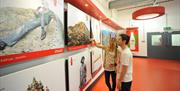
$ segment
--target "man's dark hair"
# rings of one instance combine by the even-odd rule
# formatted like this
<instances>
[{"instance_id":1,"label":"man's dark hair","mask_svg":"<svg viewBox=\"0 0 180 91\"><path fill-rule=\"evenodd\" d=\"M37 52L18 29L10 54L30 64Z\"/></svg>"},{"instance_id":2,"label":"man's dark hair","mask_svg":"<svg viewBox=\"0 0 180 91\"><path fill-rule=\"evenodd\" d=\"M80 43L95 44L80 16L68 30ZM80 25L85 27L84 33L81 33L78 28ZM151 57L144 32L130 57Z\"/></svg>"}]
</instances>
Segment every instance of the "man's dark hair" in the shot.
<instances>
[{"instance_id":1,"label":"man's dark hair","mask_svg":"<svg viewBox=\"0 0 180 91\"><path fill-rule=\"evenodd\" d=\"M125 39L126 43L125 44L127 45L129 43L130 37L126 34L120 34L120 36L122 39L123 42Z\"/></svg>"}]
</instances>

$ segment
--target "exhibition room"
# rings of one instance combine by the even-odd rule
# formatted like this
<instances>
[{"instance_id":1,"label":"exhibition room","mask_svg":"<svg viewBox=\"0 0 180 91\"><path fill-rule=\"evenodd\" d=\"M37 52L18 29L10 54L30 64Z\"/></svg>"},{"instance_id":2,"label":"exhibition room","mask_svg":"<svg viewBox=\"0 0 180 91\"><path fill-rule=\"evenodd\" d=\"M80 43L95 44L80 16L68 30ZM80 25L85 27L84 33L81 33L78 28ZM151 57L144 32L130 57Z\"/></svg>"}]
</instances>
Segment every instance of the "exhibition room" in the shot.
<instances>
[{"instance_id":1,"label":"exhibition room","mask_svg":"<svg viewBox=\"0 0 180 91\"><path fill-rule=\"evenodd\" d=\"M0 91L180 91L180 0L0 0Z\"/></svg>"}]
</instances>

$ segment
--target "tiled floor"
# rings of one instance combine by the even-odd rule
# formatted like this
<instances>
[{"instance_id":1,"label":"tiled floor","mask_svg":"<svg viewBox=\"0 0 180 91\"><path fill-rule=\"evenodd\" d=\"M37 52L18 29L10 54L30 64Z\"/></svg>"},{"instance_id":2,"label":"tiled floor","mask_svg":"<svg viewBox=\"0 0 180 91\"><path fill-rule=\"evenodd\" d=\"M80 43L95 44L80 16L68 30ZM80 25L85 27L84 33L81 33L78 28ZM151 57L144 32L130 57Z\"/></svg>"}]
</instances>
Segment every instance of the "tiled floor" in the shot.
<instances>
[{"instance_id":1,"label":"tiled floor","mask_svg":"<svg viewBox=\"0 0 180 91\"><path fill-rule=\"evenodd\" d=\"M134 58L133 63L133 82L131 91L180 91L180 60L178 61L170 60L150 59L152 58ZM105 84L105 79L103 74L101 77L93 87L91 90L92 91L108 91L108 89ZM117 89L116 91L118 91Z\"/></svg>"}]
</instances>

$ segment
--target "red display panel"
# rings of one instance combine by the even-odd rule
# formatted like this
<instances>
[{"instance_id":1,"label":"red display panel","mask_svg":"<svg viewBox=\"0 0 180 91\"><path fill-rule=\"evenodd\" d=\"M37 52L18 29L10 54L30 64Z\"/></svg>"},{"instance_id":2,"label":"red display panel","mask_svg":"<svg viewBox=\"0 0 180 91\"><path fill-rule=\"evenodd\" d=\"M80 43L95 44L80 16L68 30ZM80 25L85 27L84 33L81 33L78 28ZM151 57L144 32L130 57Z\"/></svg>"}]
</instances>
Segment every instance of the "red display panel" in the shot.
<instances>
[{"instance_id":1,"label":"red display panel","mask_svg":"<svg viewBox=\"0 0 180 91\"><path fill-rule=\"evenodd\" d=\"M130 37L129 45L128 46L130 47L131 51L133 51L138 52L139 50L139 46L138 42L139 44L139 39L138 34L139 36L138 31L138 27L129 27L131 28L127 28L127 33Z\"/></svg>"}]
</instances>

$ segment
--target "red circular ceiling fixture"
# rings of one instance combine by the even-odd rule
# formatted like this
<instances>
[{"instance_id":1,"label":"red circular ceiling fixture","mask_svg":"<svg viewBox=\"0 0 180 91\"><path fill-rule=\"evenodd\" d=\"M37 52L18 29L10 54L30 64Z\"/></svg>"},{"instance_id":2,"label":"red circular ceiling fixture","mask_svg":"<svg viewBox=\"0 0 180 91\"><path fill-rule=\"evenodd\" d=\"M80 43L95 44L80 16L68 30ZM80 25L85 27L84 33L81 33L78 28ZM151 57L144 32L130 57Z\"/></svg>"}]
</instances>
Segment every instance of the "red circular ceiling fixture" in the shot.
<instances>
[{"instance_id":1,"label":"red circular ceiling fixture","mask_svg":"<svg viewBox=\"0 0 180 91\"><path fill-rule=\"evenodd\" d=\"M134 20L144 20L151 19L161 16L165 14L165 8L162 6L151 6L153 7L148 7L137 10L138 11L133 12L132 17Z\"/></svg>"}]
</instances>

